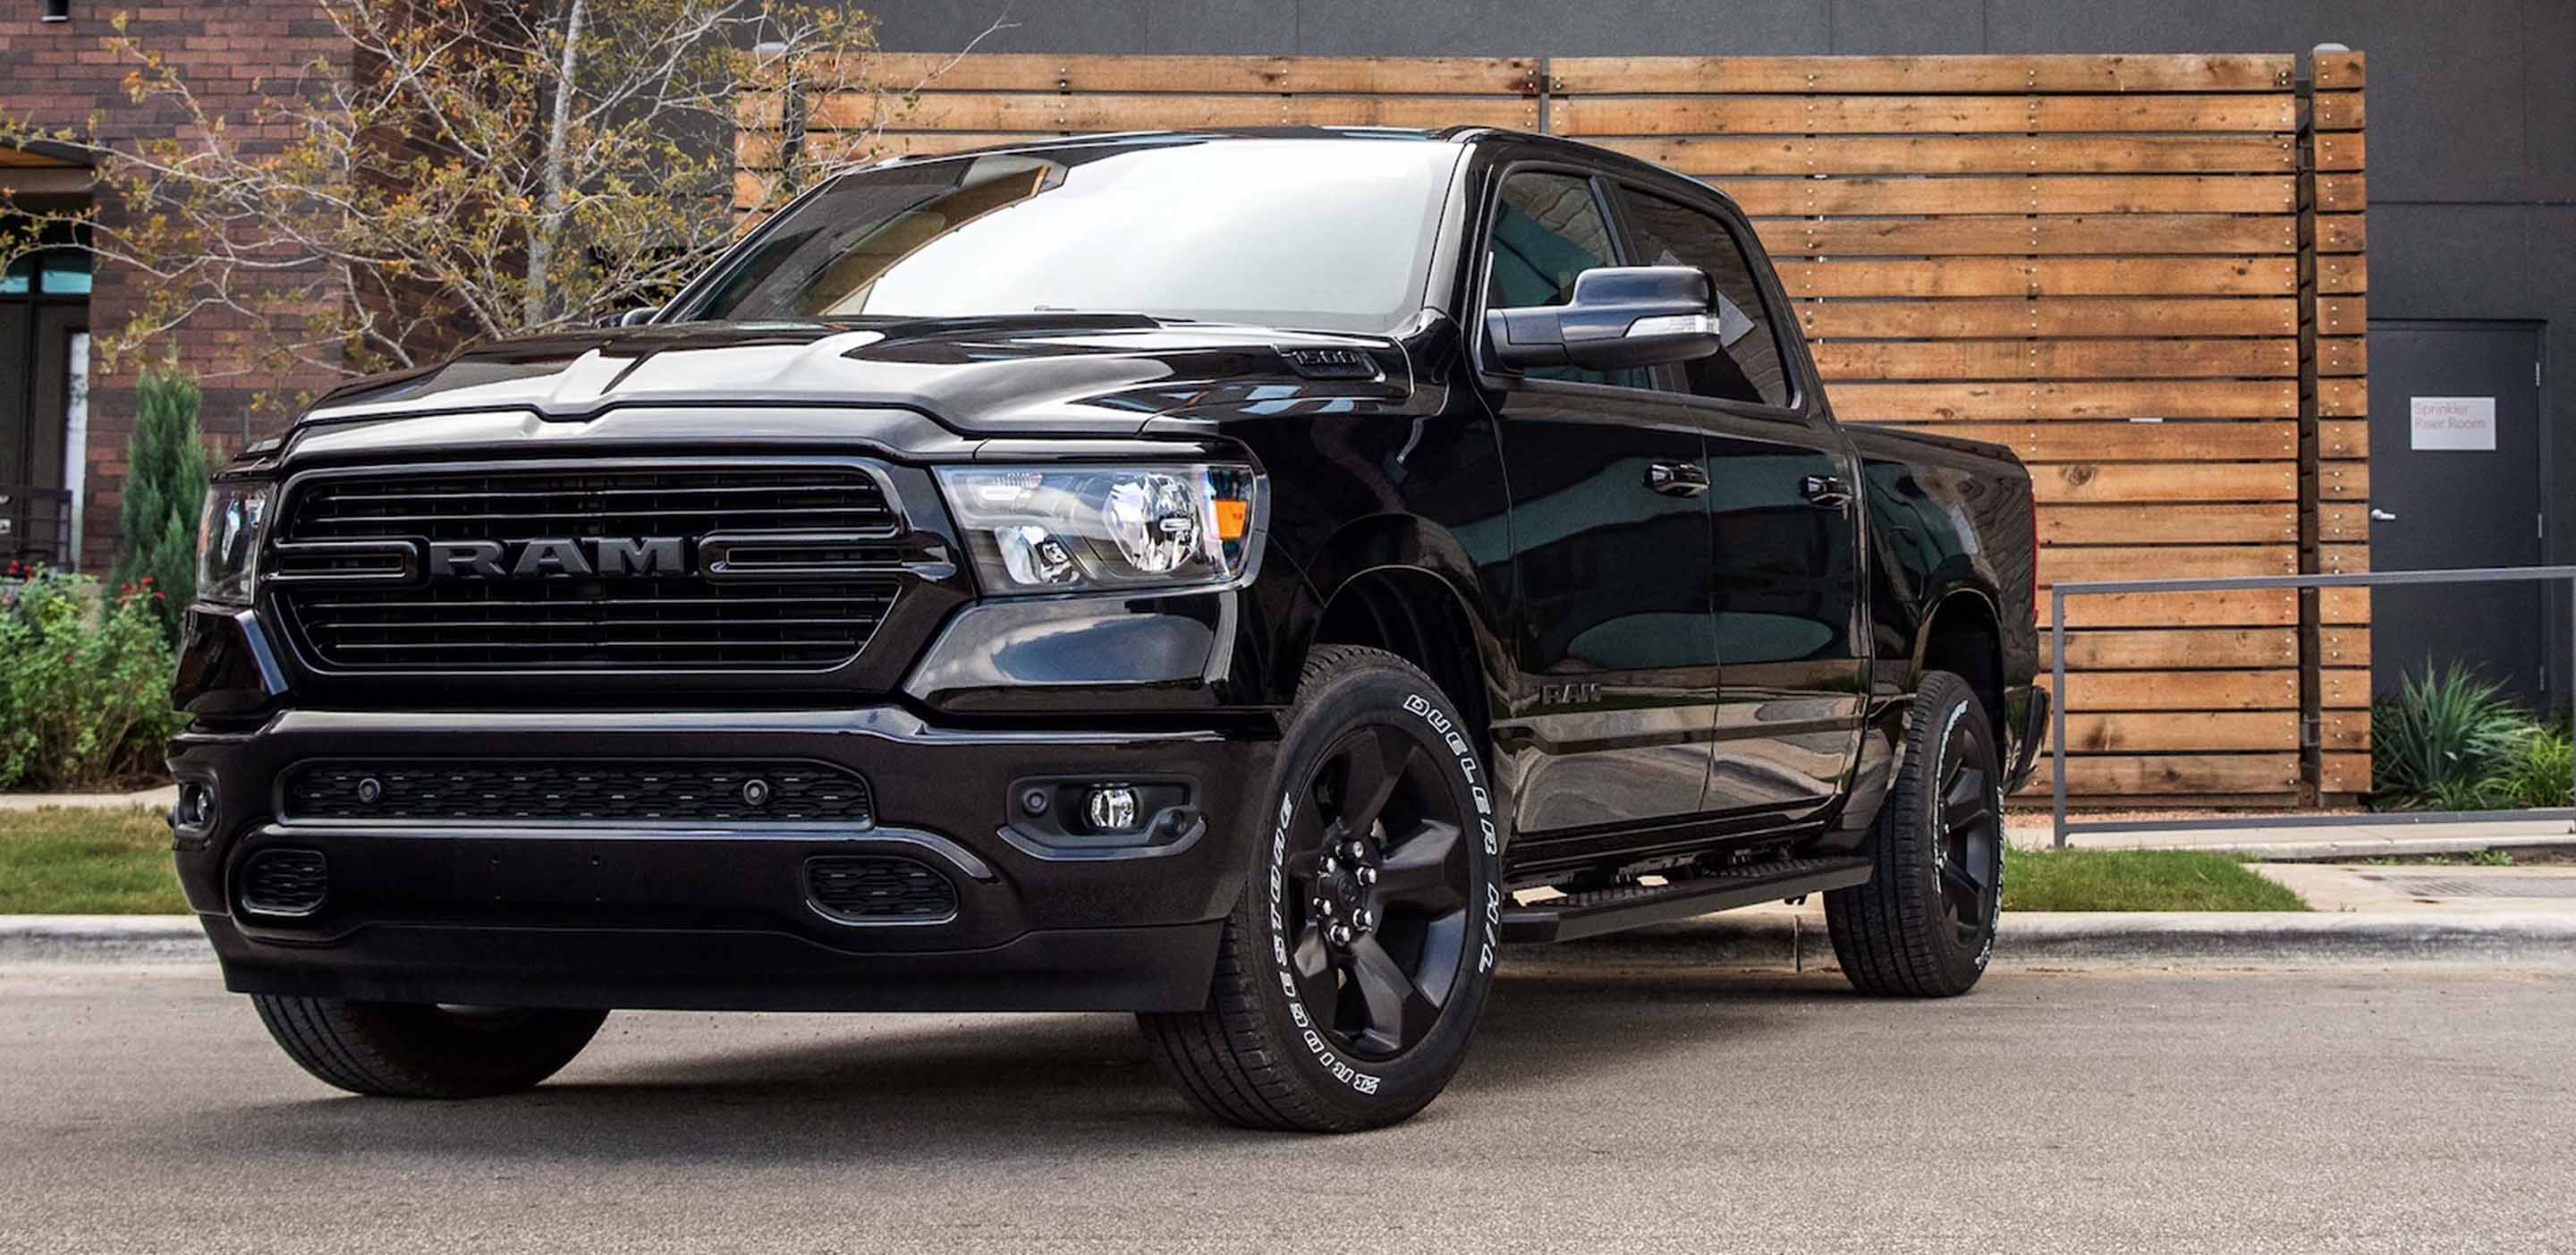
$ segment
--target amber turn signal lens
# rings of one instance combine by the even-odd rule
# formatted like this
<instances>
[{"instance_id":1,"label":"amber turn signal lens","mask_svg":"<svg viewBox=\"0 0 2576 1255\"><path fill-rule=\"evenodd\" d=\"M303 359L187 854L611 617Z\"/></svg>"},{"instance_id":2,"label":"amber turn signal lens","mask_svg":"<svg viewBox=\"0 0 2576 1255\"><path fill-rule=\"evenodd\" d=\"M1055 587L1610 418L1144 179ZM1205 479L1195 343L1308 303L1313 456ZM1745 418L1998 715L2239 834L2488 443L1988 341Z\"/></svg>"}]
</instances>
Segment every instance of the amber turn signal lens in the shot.
<instances>
[{"instance_id":1,"label":"amber turn signal lens","mask_svg":"<svg viewBox=\"0 0 2576 1255\"><path fill-rule=\"evenodd\" d=\"M1247 534L1249 501L1218 498L1213 501L1217 537L1221 540L1229 541L1241 539Z\"/></svg>"}]
</instances>

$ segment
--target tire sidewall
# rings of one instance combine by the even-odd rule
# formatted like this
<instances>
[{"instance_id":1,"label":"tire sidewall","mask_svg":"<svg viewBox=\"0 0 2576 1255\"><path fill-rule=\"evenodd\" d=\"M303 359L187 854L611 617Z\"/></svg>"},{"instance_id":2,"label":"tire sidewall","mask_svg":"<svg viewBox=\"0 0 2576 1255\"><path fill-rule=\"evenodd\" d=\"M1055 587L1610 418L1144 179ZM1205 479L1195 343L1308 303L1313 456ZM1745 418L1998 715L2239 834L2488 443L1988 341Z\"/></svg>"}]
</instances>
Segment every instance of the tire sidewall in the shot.
<instances>
[{"instance_id":1,"label":"tire sidewall","mask_svg":"<svg viewBox=\"0 0 2576 1255\"><path fill-rule=\"evenodd\" d=\"M1390 660L1363 664L1333 675L1301 699L1286 731L1261 811L1251 873L1240 910L1262 1023L1278 1057L1303 1080L1319 1102L1350 1121L1372 1123L1425 1105L1442 1090L1461 1062L1500 953L1501 865L1505 836L1499 798L1468 726L1428 677ZM1289 957L1294 940L1285 933L1293 889L1284 869L1299 808L1311 804L1303 793L1322 755L1348 732L1375 724L1413 732L1438 763L1465 824L1470 866L1468 933L1459 969L1436 1025L1420 1043L1390 1060L1350 1057L1330 1041L1300 997Z\"/></svg>"},{"instance_id":2,"label":"tire sidewall","mask_svg":"<svg viewBox=\"0 0 2576 1255\"><path fill-rule=\"evenodd\" d=\"M1949 763L1946 757L1951 733L1964 723L1970 752L1978 756L1991 790L1988 800L1995 826L1993 875L1995 888L1987 905L1982 940L1972 952L1944 923L1930 940L1937 946L1942 964L1964 982L1973 982L1990 964L1999 928L2005 841L2001 770L1994 736L1977 697L1964 681L1949 677L1947 698L1934 706L1923 745L1922 774L1913 793L1914 806L1908 820L1914 827L1914 867L1929 920L1944 921L1938 855L1941 794Z\"/></svg>"}]
</instances>

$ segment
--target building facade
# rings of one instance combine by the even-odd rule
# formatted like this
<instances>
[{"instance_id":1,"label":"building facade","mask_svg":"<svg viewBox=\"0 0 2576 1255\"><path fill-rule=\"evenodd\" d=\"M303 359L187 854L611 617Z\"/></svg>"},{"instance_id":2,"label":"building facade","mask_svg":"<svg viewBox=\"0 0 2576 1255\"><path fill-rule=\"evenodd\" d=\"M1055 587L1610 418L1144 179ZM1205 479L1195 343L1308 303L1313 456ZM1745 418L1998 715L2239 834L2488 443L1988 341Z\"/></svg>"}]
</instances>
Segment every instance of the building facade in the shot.
<instances>
[{"instance_id":1,"label":"building facade","mask_svg":"<svg viewBox=\"0 0 2576 1255\"><path fill-rule=\"evenodd\" d=\"M120 491L134 415L133 381L142 363L131 356L111 364L92 350L91 331L123 326L139 306L150 277L61 246L20 262L0 284L0 498L0 558L104 571L117 557ZM127 36L174 62L203 101L229 118L249 119L261 94L293 81L316 63L346 60L335 29L307 0L232 0L223 4L109 4L92 0L65 0L56 4L18 3L0 14L0 109L14 119L82 131L94 116L100 138L115 143L174 133L182 119L170 105L134 103L125 87L132 60L106 47L122 12ZM206 390L201 424L220 455L283 421L256 409L261 396L324 386L329 374L280 375L257 368L245 317L207 309L153 347L199 376ZM91 204L93 175L79 149L41 144L32 150L0 149L0 181L19 203L51 210ZM241 135L251 145L280 143L291 134Z\"/></svg>"}]
</instances>

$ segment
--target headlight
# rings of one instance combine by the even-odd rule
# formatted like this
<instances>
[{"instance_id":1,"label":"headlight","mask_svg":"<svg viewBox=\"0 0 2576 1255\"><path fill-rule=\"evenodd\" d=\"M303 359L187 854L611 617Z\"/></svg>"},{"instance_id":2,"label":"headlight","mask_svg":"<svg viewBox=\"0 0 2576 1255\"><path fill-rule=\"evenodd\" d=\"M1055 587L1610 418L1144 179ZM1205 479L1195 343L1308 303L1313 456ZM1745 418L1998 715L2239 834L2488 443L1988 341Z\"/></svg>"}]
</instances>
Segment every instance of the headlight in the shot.
<instances>
[{"instance_id":1,"label":"headlight","mask_svg":"<svg viewBox=\"0 0 2576 1255\"><path fill-rule=\"evenodd\" d=\"M957 467L939 471L942 488L964 531L985 588L996 593L1084 591L1219 584L1235 579L1247 568L1255 538L1258 480L1249 467L1237 465L1183 465L1179 466Z\"/></svg>"},{"instance_id":2,"label":"headlight","mask_svg":"<svg viewBox=\"0 0 2576 1255\"><path fill-rule=\"evenodd\" d=\"M199 534L196 596L203 601L245 606L251 602L258 547L271 495L270 484L240 481L218 482L209 487Z\"/></svg>"}]
</instances>

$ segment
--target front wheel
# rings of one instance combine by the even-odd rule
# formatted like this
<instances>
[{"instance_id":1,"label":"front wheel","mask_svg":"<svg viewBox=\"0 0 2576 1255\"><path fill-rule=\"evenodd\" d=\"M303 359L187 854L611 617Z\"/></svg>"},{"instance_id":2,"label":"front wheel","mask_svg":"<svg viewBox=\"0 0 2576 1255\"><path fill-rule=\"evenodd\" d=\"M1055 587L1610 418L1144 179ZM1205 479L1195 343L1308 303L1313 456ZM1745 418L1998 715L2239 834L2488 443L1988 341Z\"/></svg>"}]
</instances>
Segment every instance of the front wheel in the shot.
<instances>
[{"instance_id":1,"label":"front wheel","mask_svg":"<svg viewBox=\"0 0 2576 1255\"><path fill-rule=\"evenodd\" d=\"M370 1096L459 1099L513 1092L533 1087L571 1061L592 1038L607 1016L604 1010L509 1010L363 1002L302 996L252 995L259 1016L278 1045L311 1075L338 1088Z\"/></svg>"},{"instance_id":2,"label":"front wheel","mask_svg":"<svg viewBox=\"0 0 2576 1255\"><path fill-rule=\"evenodd\" d=\"M2004 853L2002 775L1993 729L1973 688L1959 675L1936 671L1925 674L1910 712L1903 766L1872 832L1876 867L1871 881L1825 895L1829 931L1841 968L1858 990L1878 996L1953 997L1973 987L1990 961L2001 907Z\"/></svg>"},{"instance_id":3,"label":"front wheel","mask_svg":"<svg viewBox=\"0 0 2576 1255\"><path fill-rule=\"evenodd\" d=\"M1218 1118L1247 1127L1320 1132L1357 1131L1402 1121L1433 1101L1457 1070L1492 978L1501 911L1500 844L1492 794L1474 736L1430 678L1393 654L1351 646L1326 646L1310 657L1277 756L1245 890L1224 926L1209 1002L1198 1012L1140 1015L1145 1035L1194 1102Z\"/></svg>"}]
</instances>

